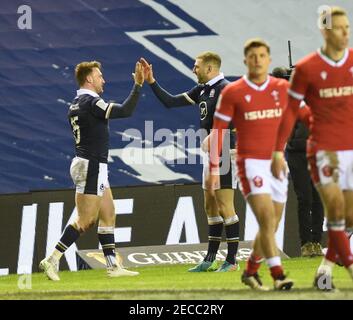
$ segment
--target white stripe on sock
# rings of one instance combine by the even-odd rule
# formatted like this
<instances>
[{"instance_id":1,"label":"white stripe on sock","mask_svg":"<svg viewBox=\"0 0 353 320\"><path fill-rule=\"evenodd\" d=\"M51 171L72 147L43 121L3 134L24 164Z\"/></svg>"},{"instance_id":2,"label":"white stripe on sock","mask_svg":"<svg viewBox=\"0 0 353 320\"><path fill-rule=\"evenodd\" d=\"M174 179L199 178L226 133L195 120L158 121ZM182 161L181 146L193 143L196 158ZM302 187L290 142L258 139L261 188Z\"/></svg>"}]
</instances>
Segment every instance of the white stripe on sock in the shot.
<instances>
[{"instance_id":1,"label":"white stripe on sock","mask_svg":"<svg viewBox=\"0 0 353 320\"><path fill-rule=\"evenodd\" d=\"M279 256L276 256L268 259L266 259L266 262L269 267L270 268L276 266L281 266L281 260Z\"/></svg>"}]
</instances>

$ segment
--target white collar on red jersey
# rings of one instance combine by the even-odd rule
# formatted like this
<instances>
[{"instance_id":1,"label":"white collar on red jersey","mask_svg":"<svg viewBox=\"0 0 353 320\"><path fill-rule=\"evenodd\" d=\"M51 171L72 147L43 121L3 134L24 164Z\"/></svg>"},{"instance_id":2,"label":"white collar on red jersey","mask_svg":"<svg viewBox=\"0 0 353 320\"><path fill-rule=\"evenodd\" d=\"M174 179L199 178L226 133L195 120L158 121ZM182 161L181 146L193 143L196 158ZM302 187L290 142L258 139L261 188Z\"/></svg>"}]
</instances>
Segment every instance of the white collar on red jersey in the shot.
<instances>
[{"instance_id":1,"label":"white collar on red jersey","mask_svg":"<svg viewBox=\"0 0 353 320\"><path fill-rule=\"evenodd\" d=\"M81 89L77 90L77 96L83 95L86 94L90 95L94 97L99 97L99 95L95 92L91 90L87 89Z\"/></svg>"},{"instance_id":2,"label":"white collar on red jersey","mask_svg":"<svg viewBox=\"0 0 353 320\"><path fill-rule=\"evenodd\" d=\"M211 86L221 80L224 79L224 75L225 74L221 73L220 74L207 82L206 85Z\"/></svg>"},{"instance_id":3,"label":"white collar on red jersey","mask_svg":"<svg viewBox=\"0 0 353 320\"><path fill-rule=\"evenodd\" d=\"M266 81L260 86L259 86L248 79L247 75L244 75L243 78L246 83L252 88L257 91L264 91L267 87L270 81L270 77L268 75Z\"/></svg>"},{"instance_id":4,"label":"white collar on red jersey","mask_svg":"<svg viewBox=\"0 0 353 320\"><path fill-rule=\"evenodd\" d=\"M322 53L321 49L320 47L317 51L320 57L327 63L333 67L341 67L346 61L349 55L349 51L348 48L346 49L344 55L341 60L337 61L337 62L331 59Z\"/></svg>"}]
</instances>

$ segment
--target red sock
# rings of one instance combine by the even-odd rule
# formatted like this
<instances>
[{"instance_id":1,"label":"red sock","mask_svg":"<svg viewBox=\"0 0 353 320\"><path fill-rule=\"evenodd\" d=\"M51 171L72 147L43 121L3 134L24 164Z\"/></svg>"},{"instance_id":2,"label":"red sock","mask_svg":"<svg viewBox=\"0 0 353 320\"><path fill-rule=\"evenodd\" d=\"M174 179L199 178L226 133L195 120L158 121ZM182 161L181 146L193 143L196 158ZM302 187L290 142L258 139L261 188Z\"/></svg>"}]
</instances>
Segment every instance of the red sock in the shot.
<instances>
[{"instance_id":1,"label":"red sock","mask_svg":"<svg viewBox=\"0 0 353 320\"><path fill-rule=\"evenodd\" d=\"M261 265L261 263L263 260L264 259L260 256L257 256L252 253L248 259L247 261L246 274L249 276L253 275L257 272Z\"/></svg>"},{"instance_id":2,"label":"red sock","mask_svg":"<svg viewBox=\"0 0 353 320\"><path fill-rule=\"evenodd\" d=\"M351 265L353 264L353 256L350 249L350 244L346 234L344 230L337 230L328 229L328 234L330 241L330 243L337 253L344 266L347 268Z\"/></svg>"},{"instance_id":3,"label":"red sock","mask_svg":"<svg viewBox=\"0 0 353 320\"><path fill-rule=\"evenodd\" d=\"M270 267L270 269L271 275L274 280L281 278L284 276L283 271L283 269L281 265L277 265L277 266Z\"/></svg>"},{"instance_id":4,"label":"red sock","mask_svg":"<svg viewBox=\"0 0 353 320\"><path fill-rule=\"evenodd\" d=\"M332 244L332 240L331 242L330 237L328 237L327 250L325 257L328 260L334 263L338 260L338 256L336 251Z\"/></svg>"}]
</instances>

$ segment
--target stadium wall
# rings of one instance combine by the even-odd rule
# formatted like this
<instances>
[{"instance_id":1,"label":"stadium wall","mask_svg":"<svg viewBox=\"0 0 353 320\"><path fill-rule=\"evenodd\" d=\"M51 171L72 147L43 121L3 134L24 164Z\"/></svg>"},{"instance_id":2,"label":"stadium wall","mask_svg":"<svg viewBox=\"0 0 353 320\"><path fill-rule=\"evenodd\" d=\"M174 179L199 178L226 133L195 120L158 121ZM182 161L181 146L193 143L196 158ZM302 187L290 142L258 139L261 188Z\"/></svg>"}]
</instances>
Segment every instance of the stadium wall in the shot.
<instances>
[{"instance_id":1,"label":"stadium wall","mask_svg":"<svg viewBox=\"0 0 353 320\"><path fill-rule=\"evenodd\" d=\"M186 184L182 185L172 185L124 187L112 188L117 217L116 230L116 247L134 247L185 243L192 244L207 242L207 222L203 208L203 194L200 184ZM35 191L23 194L0 195L0 205L2 213L0 228L0 274L37 272L40 260L48 253L52 251L66 225L74 219L77 213L74 202L74 189L51 191ZM277 233L277 242L279 247L291 257L300 255L300 242L298 236L298 227L296 211L296 200L291 183L286 208L286 212L280 228ZM60 270L77 270L76 255L76 250L98 249L99 245L96 233L96 228L92 228L79 239L67 252L61 261ZM257 224L250 210L246 205L240 191L237 189L235 200L237 210L240 220L240 240L252 240L257 228Z\"/></svg>"}]
</instances>

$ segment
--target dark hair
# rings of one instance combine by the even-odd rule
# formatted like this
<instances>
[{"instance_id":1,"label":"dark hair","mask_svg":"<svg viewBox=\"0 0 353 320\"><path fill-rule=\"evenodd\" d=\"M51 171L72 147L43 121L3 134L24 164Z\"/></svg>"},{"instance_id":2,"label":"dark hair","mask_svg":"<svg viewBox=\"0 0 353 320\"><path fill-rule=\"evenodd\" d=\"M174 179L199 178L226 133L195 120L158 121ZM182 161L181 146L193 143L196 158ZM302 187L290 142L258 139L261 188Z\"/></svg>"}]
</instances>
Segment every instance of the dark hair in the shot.
<instances>
[{"instance_id":1,"label":"dark hair","mask_svg":"<svg viewBox=\"0 0 353 320\"><path fill-rule=\"evenodd\" d=\"M244 56L246 56L248 52L251 48L265 47L266 48L268 53L270 54L270 47L265 41L260 38L254 38L247 40L244 45Z\"/></svg>"}]
</instances>

